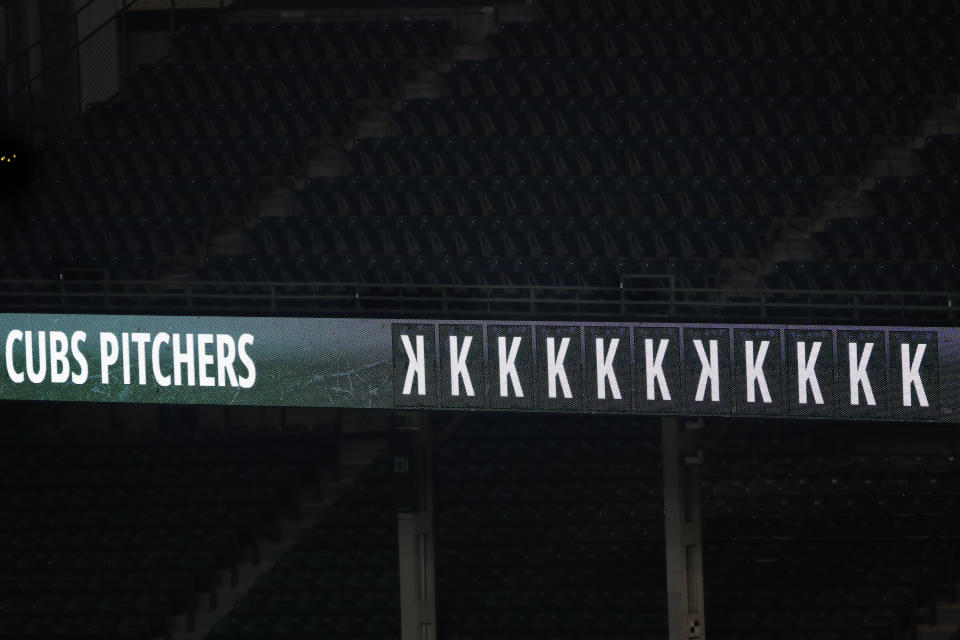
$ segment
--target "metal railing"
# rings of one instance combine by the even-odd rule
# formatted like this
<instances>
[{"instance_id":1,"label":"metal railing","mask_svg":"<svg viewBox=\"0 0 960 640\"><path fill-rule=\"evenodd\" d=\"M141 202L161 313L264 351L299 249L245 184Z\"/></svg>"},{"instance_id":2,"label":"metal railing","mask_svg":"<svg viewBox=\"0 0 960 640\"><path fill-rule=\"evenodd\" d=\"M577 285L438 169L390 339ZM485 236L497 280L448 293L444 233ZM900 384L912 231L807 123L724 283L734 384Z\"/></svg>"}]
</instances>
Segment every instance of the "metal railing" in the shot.
<instances>
[{"instance_id":1,"label":"metal railing","mask_svg":"<svg viewBox=\"0 0 960 640\"><path fill-rule=\"evenodd\" d=\"M407 317L524 317L539 316L606 319L631 318L703 321L852 322L877 324L920 323L954 324L958 317L955 302L960 294L953 292L852 291L773 289L764 288L727 290L678 286L673 276L624 276L619 287L538 286L499 284L482 285L386 284L363 282L318 282L123 280L0 280L0 311L213 314L246 315L403 315Z\"/></svg>"}]
</instances>

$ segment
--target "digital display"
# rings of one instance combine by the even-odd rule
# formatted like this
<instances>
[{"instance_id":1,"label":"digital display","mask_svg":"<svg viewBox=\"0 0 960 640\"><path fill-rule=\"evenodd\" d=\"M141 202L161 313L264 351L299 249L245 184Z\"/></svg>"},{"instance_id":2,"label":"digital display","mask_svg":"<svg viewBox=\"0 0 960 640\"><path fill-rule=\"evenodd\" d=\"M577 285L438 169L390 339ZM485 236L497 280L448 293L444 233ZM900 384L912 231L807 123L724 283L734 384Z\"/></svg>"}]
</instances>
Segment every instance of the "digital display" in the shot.
<instances>
[{"instance_id":1,"label":"digital display","mask_svg":"<svg viewBox=\"0 0 960 640\"><path fill-rule=\"evenodd\" d=\"M960 330L954 328L876 327L775 325L424 320L341 318L286 318L0 314L4 364L0 369L0 399L239 405L535 411L667 415L751 416L960 422Z\"/></svg>"}]
</instances>

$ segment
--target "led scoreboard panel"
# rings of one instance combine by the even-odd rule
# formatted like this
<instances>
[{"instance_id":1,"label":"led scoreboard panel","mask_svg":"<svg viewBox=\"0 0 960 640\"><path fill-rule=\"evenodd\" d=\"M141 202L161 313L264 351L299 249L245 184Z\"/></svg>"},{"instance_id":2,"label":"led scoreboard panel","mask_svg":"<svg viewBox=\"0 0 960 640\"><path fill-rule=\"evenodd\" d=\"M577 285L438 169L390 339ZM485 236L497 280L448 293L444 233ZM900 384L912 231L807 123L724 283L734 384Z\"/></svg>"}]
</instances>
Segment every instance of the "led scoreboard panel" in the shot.
<instances>
[{"instance_id":1,"label":"led scoreboard panel","mask_svg":"<svg viewBox=\"0 0 960 640\"><path fill-rule=\"evenodd\" d=\"M752 416L960 422L960 328L594 322L407 320L400 319L0 314L3 364L0 368L0 399L363 408L453 409L680 415Z\"/></svg>"}]
</instances>

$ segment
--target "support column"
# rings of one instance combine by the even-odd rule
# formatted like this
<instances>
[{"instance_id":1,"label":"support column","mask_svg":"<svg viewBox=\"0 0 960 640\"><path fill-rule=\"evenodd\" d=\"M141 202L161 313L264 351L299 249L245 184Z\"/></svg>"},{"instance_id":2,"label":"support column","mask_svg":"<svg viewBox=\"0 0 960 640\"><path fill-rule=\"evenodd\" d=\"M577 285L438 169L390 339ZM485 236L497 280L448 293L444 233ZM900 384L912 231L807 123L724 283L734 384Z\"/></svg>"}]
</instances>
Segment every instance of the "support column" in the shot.
<instances>
[{"instance_id":1,"label":"support column","mask_svg":"<svg viewBox=\"0 0 960 640\"><path fill-rule=\"evenodd\" d=\"M397 414L391 433L392 467L397 490L400 599L401 613L401 640L436 640L435 560L433 514L433 458L432 443L427 414Z\"/></svg>"},{"instance_id":2,"label":"support column","mask_svg":"<svg viewBox=\"0 0 960 640\"><path fill-rule=\"evenodd\" d=\"M666 564L669 640L705 640L702 547L702 523L699 479L702 454L696 448L696 433L703 421L685 422L677 418L662 418L663 485L664 493Z\"/></svg>"}]
</instances>

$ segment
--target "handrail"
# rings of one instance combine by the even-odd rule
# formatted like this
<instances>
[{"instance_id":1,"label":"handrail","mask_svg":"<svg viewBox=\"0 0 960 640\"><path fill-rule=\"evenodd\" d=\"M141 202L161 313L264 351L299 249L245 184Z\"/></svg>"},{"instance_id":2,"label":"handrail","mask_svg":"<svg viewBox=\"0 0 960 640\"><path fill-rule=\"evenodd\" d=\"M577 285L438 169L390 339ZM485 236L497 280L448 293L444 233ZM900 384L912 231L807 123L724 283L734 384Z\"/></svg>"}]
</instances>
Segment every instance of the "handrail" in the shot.
<instances>
[{"instance_id":1,"label":"handrail","mask_svg":"<svg viewBox=\"0 0 960 640\"><path fill-rule=\"evenodd\" d=\"M145 279L75 280L42 278L0 278L0 296L5 287L18 284L51 284L88 287L94 285L119 286L155 286L165 288L207 286L296 288L301 287L332 287L355 286L365 288L383 288L461 289L484 290L499 289L522 290L553 290L594 292L598 291L615 292L625 291L629 293L650 292L660 289L644 289L619 286L585 287L574 285L482 284L434 284L422 282L412 283L382 283L358 281L305 281L240 280L207 279L203 280ZM711 287L693 287L675 286L676 293L707 293L739 296L764 294L775 295L860 296L868 297L885 296L895 296L927 298L941 296L960 298L960 292L948 291L930 291L926 292L864 289L804 289L759 287L731 289L722 289ZM639 274L628 277L667 281L676 278L671 274Z\"/></svg>"},{"instance_id":2,"label":"handrail","mask_svg":"<svg viewBox=\"0 0 960 640\"><path fill-rule=\"evenodd\" d=\"M874 324L897 320L910 322L931 321L953 323L959 318L954 301L960 293L950 291L928 292L757 288L729 290L676 286L670 274L629 276L670 285L589 287L558 285L496 284L451 284L294 281L59 280L39 279L0 280L0 310L71 311L181 312L246 314L267 312L288 314L323 313L381 314L402 311L409 315L528 316L545 314L614 319L626 317L723 319L768 319L804 321L814 324L823 320L867 320Z\"/></svg>"}]
</instances>

